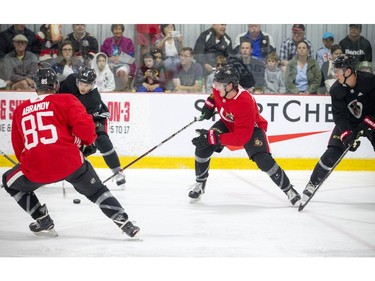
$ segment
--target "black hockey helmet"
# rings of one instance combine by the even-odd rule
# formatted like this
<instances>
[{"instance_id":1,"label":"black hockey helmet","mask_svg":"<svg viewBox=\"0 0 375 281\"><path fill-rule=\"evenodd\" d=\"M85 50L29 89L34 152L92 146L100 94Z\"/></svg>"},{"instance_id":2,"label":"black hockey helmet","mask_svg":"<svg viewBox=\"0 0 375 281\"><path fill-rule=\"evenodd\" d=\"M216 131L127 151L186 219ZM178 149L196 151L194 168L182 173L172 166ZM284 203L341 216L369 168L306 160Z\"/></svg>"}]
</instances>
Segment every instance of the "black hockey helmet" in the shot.
<instances>
[{"instance_id":1,"label":"black hockey helmet","mask_svg":"<svg viewBox=\"0 0 375 281\"><path fill-rule=\"evenodd\" d=\"M79 72L77 79L77 82L81 82L87 84L94 84L97 77L97 76L94 69L87 67L82 67Z\"/></svg>"},{"instance_id":2,"label":"black hockey helmet","mask_svg":"<svg viewBox=\"0 0 375 281\"><path fill-rule=\"evenodd\" d=\"M36 71L36 72L33 77L34 83L35 81L35 88L37 91L42 90L40 91L47 90L51 90L58 91L59 85L59 81L56 72L51 68L41 68Z\"/></svg>"},{"instance_id":3,"label":"black hockey helmet","mask_svg":"<svg viewBox=\"0 0 375 281\"><path fill-rule=\"evenodd\" d=\"M239 74L237 70L231 65L226 65L221 68L217 70L216 71L214 75L214 80L219 83L233 83L233 87L237 87L239 83Z\"/></svg>"},{"instance_id":4,"label":"black hockey helmet","mask_svg":"<svg viewBox=\"0 0 375 281\"><path fill-rule=\"evenodd\" d=\"M357 63L357 59L352 55L340 54L333 62L334 69L335 68L342 68L345 72L345 70L350 68L352 71L352 72L356 71L358 62Z\"/></svg>"}]
</instances>

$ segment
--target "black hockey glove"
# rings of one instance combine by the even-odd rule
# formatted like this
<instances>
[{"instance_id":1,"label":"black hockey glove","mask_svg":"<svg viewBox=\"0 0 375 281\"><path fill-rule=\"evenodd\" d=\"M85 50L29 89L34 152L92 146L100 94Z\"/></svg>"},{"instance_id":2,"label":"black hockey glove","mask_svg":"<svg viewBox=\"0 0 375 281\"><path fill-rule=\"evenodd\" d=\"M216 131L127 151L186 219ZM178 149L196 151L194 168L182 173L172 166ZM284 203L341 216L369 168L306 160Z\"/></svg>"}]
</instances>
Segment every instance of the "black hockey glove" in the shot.
<instances>
[{"instance_id":1,"label":"black hockey glove","mask_svg":"<svg viewBox=\"0 0 375 281\"><path fill-rule=\"evenodd\" d=\"M213 94L211 94L206 100L204 105L202 109L202 116L204 119L209 120L215 113L214 114L215 108L215 102L213 96Z\"/></svg>"},{"instance_id":2,"label":"black hockey glove","mask_svg":"<svg viewBox=\"0 0 375 281\"><path fill-rule=\"evenodd\" d=\"M84 145L83 144L80 148L81 151L85 157L86 157L93 154L97 151L97 147L96 147L95 143L92 144L88 146Z\"/></svg>"},{"instance_id":3,"label":"black hockey glove","mask_svg":"<svg viewBox=\"0 0 375 281\"><path fill-rule=\"evenodd\" d=\"M349 151L356 151L359 146L360 146L360 142L353 133L352 131L343 131L345 132L341 133L340 138L343 143L345 147L350 147Z\"/></svg>"},{"instance_id":4,"label":"black hockey glove","mask_svg":"<svg viewBox=\"0 0 375 281\"><path fill-rule=\"evenodd\" d=\"M201 129L196 130L196 132L200 135L197 137L192 139L192 143L199 149L205 149L212 145L217 146L215 145L220 145L219 132L219 131L211 129L209 130Z\"/></svg>"}]
</instances>

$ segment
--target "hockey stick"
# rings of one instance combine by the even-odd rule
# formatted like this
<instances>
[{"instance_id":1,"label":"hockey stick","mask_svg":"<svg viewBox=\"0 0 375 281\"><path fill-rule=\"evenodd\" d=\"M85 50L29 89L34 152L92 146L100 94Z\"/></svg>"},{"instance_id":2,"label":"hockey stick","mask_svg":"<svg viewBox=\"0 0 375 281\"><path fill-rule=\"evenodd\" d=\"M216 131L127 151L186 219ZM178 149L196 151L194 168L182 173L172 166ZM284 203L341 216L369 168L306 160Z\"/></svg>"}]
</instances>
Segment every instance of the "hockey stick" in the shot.
<instances>
[{"instance_id":1,"label":"hockey stick","mask_svg":"<svg viewBox=\"0 0 375 281\"><path fill-rule=\"evenodd\" d=\"M1 150L0 149L0 154L3 156L12 163L12 164L17 165L17 162L16 162L12 159L6 154Z\"/></svg>"},{"instance_id":2,"label":"hockey stick","mask_svg":"<svg viewBox=\"0 0 375 281\"><path fill-rule=\"evenodd\" d=\"M104 183L116 176L116 175L134 164L144 157L149 154L157 148L164 144L164 143L168 141L187 128L196 122L199 121L203 120L203 116L199 116L201 117L194 117L194 120L167 138L157 145L152 148L148 151L143 154L128 164L120 170L116 172L116 173L109 177L105 180L102 182Z\"/></svg>"},{"instance_id":3,"label":"hockey stick","mask_svg":"<svg viewBox=\"0 0 375 281\"><path fill-rule=\"evenodd\" d=\"M345 156L348 152L350 150L351 146L348 146L340 157L333 166L328 172L322 180L317 186L315 190L309 198L303 203L301 203L298 209L298 211L302 211L306 206L318 190L328 177L332 172ZM356 140L357 141L359 137L363 135L363 131L359 131L361 132L358 132Z\"/></svg>"},{"instance_id":4,"label":"hockey stick","mask_svg":"<svg viewBox=\"0 0 375 281\"><path fill-rule=\"evenodd\" d=\"M13 164L16 165L18 164L6 154L1 150L0 149L0 154L3 156ZM3 186L4 185L0 184L0 188L3 188Z\"/></svg>"}]
</instances>

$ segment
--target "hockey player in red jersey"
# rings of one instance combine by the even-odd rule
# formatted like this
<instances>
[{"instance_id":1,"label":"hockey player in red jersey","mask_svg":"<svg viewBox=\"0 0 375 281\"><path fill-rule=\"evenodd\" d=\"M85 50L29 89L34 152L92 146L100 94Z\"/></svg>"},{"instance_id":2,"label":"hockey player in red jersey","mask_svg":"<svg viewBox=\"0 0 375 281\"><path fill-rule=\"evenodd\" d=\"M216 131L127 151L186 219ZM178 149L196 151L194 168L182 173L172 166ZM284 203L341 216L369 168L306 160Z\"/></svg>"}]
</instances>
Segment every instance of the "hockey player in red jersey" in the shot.
<instances>
[{"instance_id":1,"label":"hockey player in red jersey","mask_svg":"<svg viewBox=\"0 0 375 281\"><path fill-rule=\"evenodd\" d=\"M120 161L117 152L115 150L107 132L107 120L110 116L109 110L102 100L99 92L95 84L96 78L97 76L94 69L84 67L80 69L79 74L70 74L62 83L60 90L61 93L70 93L76 96L86 108L87 113L91 114L95 122L97 138L95 143L102 155L106 163L113 173L117 173L115 177L116 184L124 189L126 180L124 173L120 171L121 167Z\"/></svg>"},{"instance_id":2,"label":"hockey player in red jersey","mask_svg":"<svg viewBox=\"0 0 375 281\"><path fill-rule=\"evenodd\" d=\"M239 75L236 69L232 65L227 65L216 71L214 78L213 94L208 97L202 109L202 115L204 119L210 119L215 113L215 108L220 116L220 120L215 123L209 130L201 129L197 131L200 135L191 141L196 146L195 153L195 165L196 183L193 189L188 193L192 204L200 199L205 190L211 156L215 152L221 152L225 145L239 146L243 146L250 159L255 162L262 171L266 172L278 187L286 194L292 205L300 201L301 197L291 184L283 169L279 166L271 155L266 134L268 123L259 113L258 107L254 98L250 93L239 85Z\"/></svg>"},{"instance_id":3,"label":"hockey player in red jersey","mask_svg":"<svg viewBox=\"0 0 375 281\"><path fill-rule=\"evenodd\" d=\"M50 68L42 68L37 71L34 78L35 88L38 95L35 99L31 99L24 102L15 109L13 117L11 136L13 148L19 163L3 175L2 180L4 188L35 221L28 226L33 233L41 235L58 236L54 228L54 222L49 215L46 205L41 205L34 191L43 185L63 180L70 182L77 191L85 196L92 202L97 204L105 215L112 220L128 235L132 237L140 230L128 220L128 216L118 201L101 181L90 163L83 157L96 151L92 145L96 139L95 126L92 116L87 113L85 108L75 96L68 94L54 94L58 89L59 85L56 73Z\"/></svg>"}]
</instances>

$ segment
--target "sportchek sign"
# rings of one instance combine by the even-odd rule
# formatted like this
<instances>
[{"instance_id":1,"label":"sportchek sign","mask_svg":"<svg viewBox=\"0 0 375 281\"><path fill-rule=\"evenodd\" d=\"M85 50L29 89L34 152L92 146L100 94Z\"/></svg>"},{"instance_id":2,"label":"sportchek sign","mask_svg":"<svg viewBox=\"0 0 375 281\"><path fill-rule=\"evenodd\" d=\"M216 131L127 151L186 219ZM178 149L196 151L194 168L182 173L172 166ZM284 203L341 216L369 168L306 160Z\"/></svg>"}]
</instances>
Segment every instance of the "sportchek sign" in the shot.
<instances>
[{"instance_id":1,"label":"sportchek sign","mask_svg":"<svg viewBox=\"0 0 375 281\"><path fill-rule=\"evenodd\" d=\"M111 117L108 123L108 133L119 155L124 156L139 156L182 128L200 114L199 108L203 107L207 94L172 94L163 93L159 94L139 93L106 93L101 95L103 100L107 105L111 113ZM262 115L268 120L268 134L271 150L274 156L278 158L319 158L325 149L333 126L332 109L329 96L269 95L256 95L255 98ZM150 156L182 157L194 157L194 147L190 140L196 136L195 130L202 128L208 129L217 119L217 115L210 120L196 122L151 153ZM5 153L13 154L10 141L10 130L14 108L24 100L35 96L35 93L19 92L0 92L0 147ZM348 154L347 158L373 158L373 149L367 140L363 139L360 147L357 152ZM215 157L247 157L243 149L233 148L236 150L225 149Z\"/></svg>"}]
</instances>

